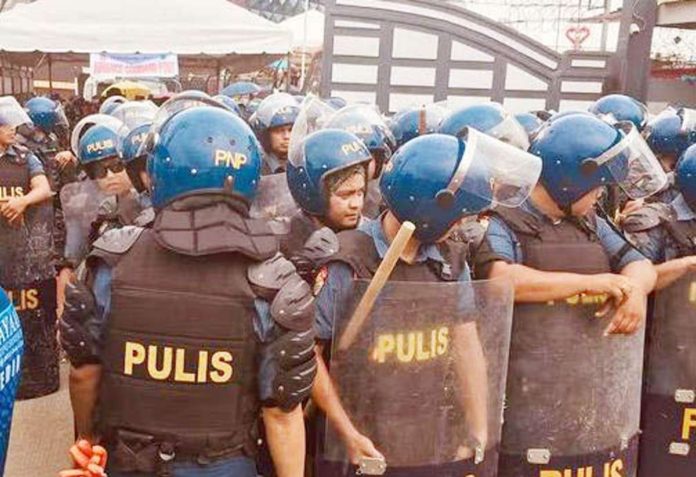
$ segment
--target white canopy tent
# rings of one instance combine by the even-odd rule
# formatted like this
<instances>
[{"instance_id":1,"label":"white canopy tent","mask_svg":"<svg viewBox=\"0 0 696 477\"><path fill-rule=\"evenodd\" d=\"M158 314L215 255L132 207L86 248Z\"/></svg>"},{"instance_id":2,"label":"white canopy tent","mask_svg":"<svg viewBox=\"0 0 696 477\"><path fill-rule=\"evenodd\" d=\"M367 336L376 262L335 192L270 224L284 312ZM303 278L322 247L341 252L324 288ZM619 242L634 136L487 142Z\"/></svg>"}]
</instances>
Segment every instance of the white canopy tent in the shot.
<instances>
[{"instance_id":1,"label":"white canopy tent","mask_svg":"<svg viewBox=\"0 0 696 477\"><path fill-rule=\"evenodd\" d=\"M292 36L288 30L225 0L69 0L38 0L31 3L17 5L12 9L0 15L0 49L10 52L79 53L101 52L118 53L175 53L181 55L256 55L260 54L281 55L288 52Z\"/></svg>"},{"instance_id":2,"label":"white canopy tent","mask_svg":"<svg viewBox=\"0 0 696 477\"><path fill-rule=\"evenodd\" d=\"M325 15L317 10L311 9L306 12L290 18L280 23L280 26L292 32L292 48L298 50L305 47L307 51L322 49L324 40L324 31Z\"/></svg>"}]
</instances>

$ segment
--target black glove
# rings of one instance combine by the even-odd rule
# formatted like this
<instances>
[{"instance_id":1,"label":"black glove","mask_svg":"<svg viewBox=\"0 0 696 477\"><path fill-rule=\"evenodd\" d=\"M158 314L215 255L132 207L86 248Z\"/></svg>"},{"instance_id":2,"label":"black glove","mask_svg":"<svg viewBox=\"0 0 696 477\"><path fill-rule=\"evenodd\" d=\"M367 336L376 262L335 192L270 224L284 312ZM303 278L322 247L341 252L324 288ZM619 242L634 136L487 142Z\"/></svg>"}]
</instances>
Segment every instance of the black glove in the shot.
<instances>
[{"instance_id":1,"label":"black glove","mask_svg":"<svg viewBox=\"0 0 696 477\"><path fill-rule=\"evenodd\" d=\"M68 284L66 291L66 300L63 314L59 322L60 342L73 366L77 367L87 364L95 364L99 362L98 345L97 340L89 331L86 325L89 320L94 318L96 314L96 304L91 291L82 283Z\"/></svg>"}]
</instances>

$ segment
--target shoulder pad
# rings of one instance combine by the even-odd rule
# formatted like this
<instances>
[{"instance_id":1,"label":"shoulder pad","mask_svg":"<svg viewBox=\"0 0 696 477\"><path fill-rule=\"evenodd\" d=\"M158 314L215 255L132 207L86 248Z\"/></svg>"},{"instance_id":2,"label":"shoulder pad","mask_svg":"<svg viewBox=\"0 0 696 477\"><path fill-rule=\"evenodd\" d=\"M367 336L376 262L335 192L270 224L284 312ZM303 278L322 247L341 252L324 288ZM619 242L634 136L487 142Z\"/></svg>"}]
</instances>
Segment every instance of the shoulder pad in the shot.
<instances>
[{"instance_id":1,"label":"shoulder pad","mask_svg":"<svg viewBox=\"0 0 696 477\"><path fill-rule=\"evenodd\" d=\"M93 246L95 250L98 250L112 254L117 254L119 255L125 253L133 246L144 230L142 227L132 226L123 226L125 227L110 230L105 233L94 242Z\"/></svg>"},{"instance_id":2,"label":"shoulder pad","mask_svg":"<svg viewBox=\"0 0 696 477\"><path fill-rule=\"evenodd\" d=\"M274 257L263 262L250 266L247 272L247 278L251 284L267 290L272 290L276 291L282 288L296 272L295 266L281 254L277 253Z\"/></svg>"},{"instance_id":3,"label":"shoulder pad","mask_svg":"<svg viewBox=\"0 0 696 477\"><path fill-rule=\"evenodd\" d=\"M290 231L290 227L289 220L279 218L275 218L268 220L268 225L272 232L276 235L287 235Z\"/></svg>"},{"instance_id":4,"label":"shoulder pad","mask_svg":"<svg viewBox=\"0 0 696 477\"><path fill-rule=\"evenodd\" d=\"M326 226L312 233L312 234L305 243L301 255L311 261L318 261L327 259L339 251L339 241L335 232Z\"/></svg>"},{"instance_id":5,"label":"shoulder pad","mask_svg":"<svg viewBox=\"0 0 696 477\"><path fill-rule=\"evenodd\" d=\"M646 231L654 228L665 222L670 221L673 215L669 205L660 203L651 203L632 213L625 218L622 225L625 231L630 233Z\"/></svg>"}]
</instances>

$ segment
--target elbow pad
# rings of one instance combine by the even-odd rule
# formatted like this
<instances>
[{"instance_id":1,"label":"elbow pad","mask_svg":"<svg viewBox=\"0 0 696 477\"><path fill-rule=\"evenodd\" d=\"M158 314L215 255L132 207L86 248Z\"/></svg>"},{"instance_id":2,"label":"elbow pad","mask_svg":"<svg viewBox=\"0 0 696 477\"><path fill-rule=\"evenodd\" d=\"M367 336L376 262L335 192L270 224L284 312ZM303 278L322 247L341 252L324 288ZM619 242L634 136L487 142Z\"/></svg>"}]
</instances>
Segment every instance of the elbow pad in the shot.
<instances>
[{"instance_id":1,"label":"elbow pad","mask_svg":"<svg viewBox=\"0 0 696 477\"><path fill-rule=\"evenodd\" d=\"M259 378L260 398L263 405L269 407L278 407L285 411L289 412L310 395L317 370L316 356L314 350L315 341L313 329L300 332L286 330L272 342L261 345L261 357Z\"/></svg>"}]
</instances>

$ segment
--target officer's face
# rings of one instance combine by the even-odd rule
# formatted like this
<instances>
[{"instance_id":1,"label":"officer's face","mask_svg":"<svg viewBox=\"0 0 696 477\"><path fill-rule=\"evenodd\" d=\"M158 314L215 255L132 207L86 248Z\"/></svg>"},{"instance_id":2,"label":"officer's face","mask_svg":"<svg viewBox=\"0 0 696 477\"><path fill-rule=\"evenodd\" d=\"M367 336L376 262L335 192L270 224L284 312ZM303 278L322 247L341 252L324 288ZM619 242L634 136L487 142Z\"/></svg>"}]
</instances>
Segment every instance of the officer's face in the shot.
<instances>
[{"instance_id":1,"label":"officer's face","mask_svg":"<svg viewBox=\"0 0 696 477\"><path fill-rule=\"evenodd\" d=\"M364 195L366 182L364 174L356 173L351 176L341 183L333 193L329 196L329 212L325 218L326 224L335 231L356 228L360 219L364 203Z\"/></svg>"},{"instance_id":2,"label":"officer's face","mask_svg":"<svg viewBox=\"0 0 696 477\"><path fill-rule=\"evenodd\" d=\"M111 170L107 170L106 177L100 178L97 179L97 183L101 191L108 195L117 195L124 194L132 188L132 185L126 171L122 170L121 172L115 173Z\"/></svg>"},{"instance_id":3,"label":"officer's face","mask_svg":"<svg viewBox=\"0 0 696 477\"><path fill-rule=\"evenodd\" d=\"M283 157L287 156L289 147L292 125L287 125L274 128L269 131L271 151L278 156Z\"/></svg>"},{"instance_id":4,"label":"officer's face","mask_svg":"<svg viewBox=\"0 0 696 477\"><path fill-rule=\"evenodd\" d=\"M0 146L5 148L15 143L16 136L16 128L8 125L0 126Z\"/></svg>"}]
</instances>

